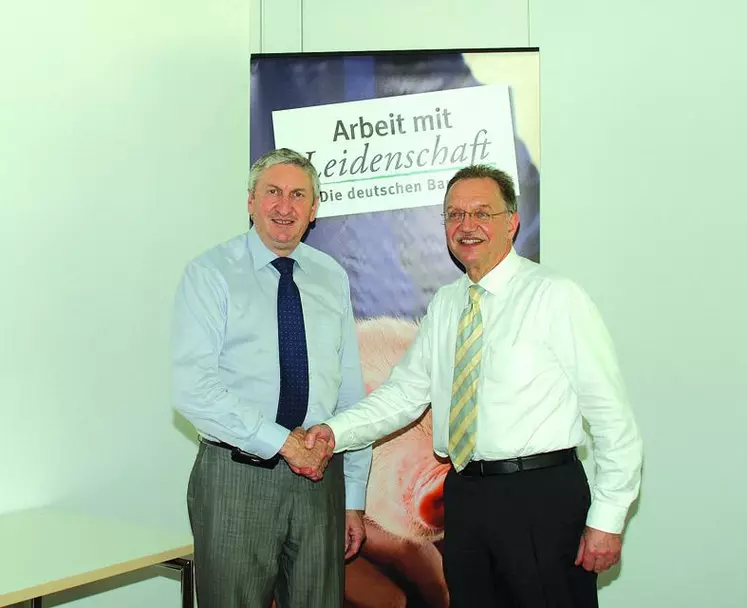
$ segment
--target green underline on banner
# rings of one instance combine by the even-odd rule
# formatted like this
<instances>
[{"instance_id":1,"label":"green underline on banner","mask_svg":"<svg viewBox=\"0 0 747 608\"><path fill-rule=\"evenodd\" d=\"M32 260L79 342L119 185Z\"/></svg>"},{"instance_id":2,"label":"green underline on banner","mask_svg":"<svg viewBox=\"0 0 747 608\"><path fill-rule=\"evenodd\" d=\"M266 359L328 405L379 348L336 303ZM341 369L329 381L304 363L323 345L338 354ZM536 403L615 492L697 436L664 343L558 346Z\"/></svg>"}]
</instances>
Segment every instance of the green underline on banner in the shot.
<instances>
[{"instance_id":1,"label":"green underline on banner","mask_svg":"<svg viewBox=\"0 0 747 608\"><path fill-rule=\"evenodd\" d=\"M458 167L451 167L418 171L414 172L390 175L368 177L364 178L355 178L331 182L325 182L321 184L322 187L346 183L367 181L381 179L404 177L438 172L457 171L465 167L460 166ZM483 163L494 167L497 163Z\"/></svg>"}]
</instances>

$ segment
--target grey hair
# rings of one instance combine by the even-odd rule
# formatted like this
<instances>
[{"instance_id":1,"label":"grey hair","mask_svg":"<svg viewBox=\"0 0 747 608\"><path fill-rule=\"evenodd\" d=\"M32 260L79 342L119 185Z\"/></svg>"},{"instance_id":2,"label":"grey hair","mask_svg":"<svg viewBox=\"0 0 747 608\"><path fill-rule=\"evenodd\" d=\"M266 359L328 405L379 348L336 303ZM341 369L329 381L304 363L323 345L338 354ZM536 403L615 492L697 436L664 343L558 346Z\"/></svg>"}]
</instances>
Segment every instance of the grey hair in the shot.
<instances>
[{"instance_id":1,"label":"grey hair","mask_svg":"<svg viewBox=\"0 0 747 608\"><path fill-rule=\"evenodd\" d=\"M254 194L257 183L263 171L275 165L282 164L294 165L304 170L309 177L312 183L314 200L318 199L320 195L320 185L318 172L310 161L305 157L293 150L286 148L279 148L266 153L255 162L250 169L248 189L251 194Z\"/></svg>"},{"instance_id":2,"label":"grey hair","mask_svg":"<svg viewBox=\"0 0 747 608\"><path fill-rule=\"evenodd\" d=\"M517 201L513 179L506 173L500 170L484 164L477 164L465 167L458 171L448 182L444 199L445 204L449 192L451 188L457 181L467 179L478 179L485 178L492 179L499 187L502 196L506 205L506 209L511 213L517 213Z\"/></svg>"}]
</instances>

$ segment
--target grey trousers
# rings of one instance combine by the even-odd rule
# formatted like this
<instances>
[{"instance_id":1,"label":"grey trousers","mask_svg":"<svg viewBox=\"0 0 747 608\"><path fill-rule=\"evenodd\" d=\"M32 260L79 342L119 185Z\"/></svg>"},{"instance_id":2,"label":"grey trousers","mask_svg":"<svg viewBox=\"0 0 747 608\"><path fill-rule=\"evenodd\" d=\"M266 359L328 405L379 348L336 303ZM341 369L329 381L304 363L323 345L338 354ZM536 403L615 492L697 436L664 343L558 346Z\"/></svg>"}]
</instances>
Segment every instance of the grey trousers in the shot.
<instances>
[{"instance_id":1,"label":"grey trousers","mask_svg":"<svg viewBox=\"0 0 747 608\"><path fill-rule=\"evenodd\" d=\"M265 469L232 461L229 450L201 442L189 481L187 499L190 521L194 538L197 599L200 608L269 608L274 596L280 608L337 608L342 606L344 591L344 532L345 522L344 485L341 456L333 458L322 480L313 482L294 474L282 458L274 469Z\"/></svg>"}]
</instances>

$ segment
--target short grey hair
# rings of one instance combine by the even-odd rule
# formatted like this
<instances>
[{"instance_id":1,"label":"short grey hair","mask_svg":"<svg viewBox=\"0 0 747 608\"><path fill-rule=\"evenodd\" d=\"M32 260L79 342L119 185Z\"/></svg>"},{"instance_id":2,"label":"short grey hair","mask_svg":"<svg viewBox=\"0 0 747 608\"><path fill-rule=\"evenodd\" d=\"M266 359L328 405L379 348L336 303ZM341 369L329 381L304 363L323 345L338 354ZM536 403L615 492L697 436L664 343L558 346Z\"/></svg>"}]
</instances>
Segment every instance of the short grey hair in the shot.
<instances>
[{"instance_id":1,"label":"short grey hair","mask_svg":"<svg viewBox=\"0 0 747 608\"><path fill-rule=\"evenodd\" d=\"M498 186L507 209L511 213L517 213L517 201L513 179L506 173L496 168L482 164L477 164L465 167L458 171L448 182L444 199L445 204L450 190L454 184L458 181L466 179L480 179L485 178L492 179Z\"/></svg>"},{"instance_id":2,"label":"short grey hair","mask_svg":"<svg viewBox=\"0 0 747 608\"><path fill-rule=\"evenodd\" d=\"M250 169L248 189L250 194L254 194L257 184L263 171L275 165L282 164L294 165L304 170L309 177L312 183L314 200L320 197L320 185L318 172L313 165L307 158L295 151L287 148L279 148L266 153L255 162Z\"/></svg>"}]
</instances>

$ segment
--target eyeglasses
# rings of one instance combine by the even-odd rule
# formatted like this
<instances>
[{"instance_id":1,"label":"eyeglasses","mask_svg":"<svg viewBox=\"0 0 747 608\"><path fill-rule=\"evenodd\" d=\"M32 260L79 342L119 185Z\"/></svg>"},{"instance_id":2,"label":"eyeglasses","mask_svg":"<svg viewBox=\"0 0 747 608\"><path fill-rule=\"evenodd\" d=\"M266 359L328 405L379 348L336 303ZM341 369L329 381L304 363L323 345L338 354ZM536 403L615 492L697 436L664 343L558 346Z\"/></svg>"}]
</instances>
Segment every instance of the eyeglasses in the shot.
<instances>
[{"instance_id":1,"label":"eyeglasses","mask_svg":"<svg viewBox=\"0 0 747 608\"><path fill-rule=\"evenodd\" d=\"M450 224L461 224L464 220L466 216L471 216L477 223L488 223L495 217L505 214L510 213L510 211L506 210L496 213L492 213L485 211L467 212L459 210L453 210L441 214L445 223Z\"/></svg>"}]
</instances>

